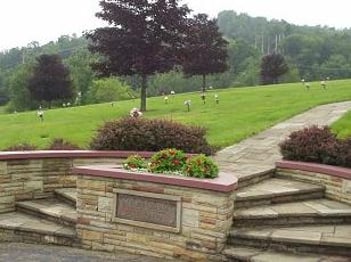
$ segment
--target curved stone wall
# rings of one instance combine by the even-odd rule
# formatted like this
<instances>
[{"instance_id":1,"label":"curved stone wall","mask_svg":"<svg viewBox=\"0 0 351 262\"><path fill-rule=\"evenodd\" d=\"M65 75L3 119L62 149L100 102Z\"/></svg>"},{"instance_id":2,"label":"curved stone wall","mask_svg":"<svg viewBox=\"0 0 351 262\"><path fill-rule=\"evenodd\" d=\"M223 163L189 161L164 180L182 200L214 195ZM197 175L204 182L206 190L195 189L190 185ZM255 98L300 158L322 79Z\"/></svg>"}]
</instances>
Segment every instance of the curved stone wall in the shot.
<instances>
[{"instance_id":1,"label":"curved stone wall","mask_svg":"<svg viewBox=\"0 0 351 262\"><path fill-rule=\"evenodd\" d=\"M84 165L107 164L121 164L123 160L131 154L136 153L131 151L88 151L79 150L75 151L46 151L0 152L0 213L15 211L15 202L20 201L47 197L53 194L54 190L58 188L69 187L76 187L76 176L72 172L72 167ZM136 152L146 158L151 156L154 152Z\"/></svg>"}]
</instances>

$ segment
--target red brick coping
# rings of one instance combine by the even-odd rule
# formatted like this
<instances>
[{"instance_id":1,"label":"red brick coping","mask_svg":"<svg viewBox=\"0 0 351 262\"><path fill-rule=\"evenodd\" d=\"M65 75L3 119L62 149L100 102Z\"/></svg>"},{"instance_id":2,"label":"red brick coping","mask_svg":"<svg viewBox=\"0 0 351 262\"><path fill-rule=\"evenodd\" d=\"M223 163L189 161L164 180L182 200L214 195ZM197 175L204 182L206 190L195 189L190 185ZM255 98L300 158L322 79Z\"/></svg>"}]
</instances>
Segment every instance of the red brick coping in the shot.
<instances>
[{"instance_id":1,"label":"red brick coping","mask_svg":"<svg viewBox=\"0 0 351 262\"><path fill-rule=\"evenodd\" d=\"M237 178L230 174L221 172L217 178L213 179L202 179L185 177L168 175L137 172L134 172L122 169L120 167L111 165L93 165L95 166L73 167L73 173L81 175L85 175L89 176L121 179L145 182L150 182L160 184L165 184L192 188L203 189L220 192L231 192L237 188Z\"/></svg>"},{"instance_id":2,"label":"red brick coping","mask_svg":"<svg viewBox=\"0 0 351 262\"><path fill-rule=\"evenodd\" d=\"M314 163L303 162L287 161L284 160L276 162L276 166L277 168L281 168L288 169L305 171L324 174L336 177L338 177L351 180L351 169L349 168L339 167Z\"/></svg>"},{"instance_id":3,"label":"red brick coping","mask_svg":"<svg viewBox=\"0 0 351 262\"><path fill-rule=\"evenodd\" d=\"M0 152L0 160L16 160L37 159L60 158L126 158L132 154L138 154L143 157L148 158L152 156L156 152L152 152L122 151L101 151L79 150L37 150L33 151L6 151Z\"/></svg>"}]
</instances>

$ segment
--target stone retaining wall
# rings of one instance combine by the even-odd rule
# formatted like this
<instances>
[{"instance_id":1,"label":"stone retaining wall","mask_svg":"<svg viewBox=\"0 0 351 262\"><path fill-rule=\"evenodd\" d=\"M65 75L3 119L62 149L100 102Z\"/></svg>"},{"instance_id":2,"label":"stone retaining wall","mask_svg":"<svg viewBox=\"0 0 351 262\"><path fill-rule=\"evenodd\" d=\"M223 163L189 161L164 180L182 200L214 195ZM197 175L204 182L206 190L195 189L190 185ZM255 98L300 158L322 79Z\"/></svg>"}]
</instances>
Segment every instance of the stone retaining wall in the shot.
<instances>
[{"instance_id":1,"label":"stone retaining wall","mask_svg":"<svg viewBox=\"0 0 351 262\"><path fill-rule=\"evenodd\" d=\"M330 199L340 201L346 203L351 204L351 169L326 165L311 163L298 162L290 161L280 161L276 163L277 170L276 171L276 175L295 179L300 180L317 184L325 186L326 189L325 196Z\"/></svg>"},{"instance_id":2,"label":"stone retaining wall","mask_svg":"<svg viewBox=\"0 0 351 262\"><path fill-rule=\"evenodd\" d=\"M114 164L119 164L128 156L134 152L110 151L78 151L48 151L14 152L0 152L0 213L10 212L15 210L15 202L25 200L46 197L52 195L55 189L60 188L76 186L76 177L71 171L72 167L80 165L109 163ZM147 152L138 152L147 158L153 153Z\"/></svg>"},{"instance_id":3,"label":"stone retaining wall","mask_svg":"<svg viewBox=\"0 0 351 262\"><path fill-rule=\"evenodd\" d=\"M207 261L215 258L224 247L232 222L234 206L234 190L237 184L236 179L228 174L220 174L219 179L209 180L203 180L161 175L135 173L104 166L100 167L78 167L73 170L78 174L77 183L77 209L78 213L77 234L84 248L114 252L121 250L137 254L149 255L166 259L177 258L192 261ZM127 210L129 217L123 217L123 210Z\"/></svg>"}]
</instances>

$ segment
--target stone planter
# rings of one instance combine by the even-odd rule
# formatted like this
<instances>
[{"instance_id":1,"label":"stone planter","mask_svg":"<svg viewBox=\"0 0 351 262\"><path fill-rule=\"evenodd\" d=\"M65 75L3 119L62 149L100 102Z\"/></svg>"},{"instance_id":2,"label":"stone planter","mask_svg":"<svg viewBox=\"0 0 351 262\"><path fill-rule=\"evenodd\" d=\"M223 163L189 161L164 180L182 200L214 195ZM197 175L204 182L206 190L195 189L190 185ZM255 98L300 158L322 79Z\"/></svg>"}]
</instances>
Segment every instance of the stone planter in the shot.
<instances>
[{"instance_id":1,"label":"stone planter","mask_svg":"<svg viewBox=\"0 0 351 262\"><path fill-rule=\"evenodd\" d=\"M325 186L326 190L325 196L328 198L346 203L351 204L351 169L349 168L339 167L327 165L312 163L289 161L280 161L275 164L277 168L276 172L278 176L282 176L300 180L317 184Z\"/></svg>"},{"instance_id":2,"label":"stone planter","mask_svg":"<svg viewBox=\"0 0 351 262\"><path fill-rule=\"evenodd\" d=\"M73 168L73 172L77 175L77 209L78 213L77 234L82 243L83 247L96 250L114 251L123 250L138 254L142 254L165 258L180 258L193 261L204 260L209 260L217 256L225 246L227 236L232 224L234 205L234 191L237 185L237 179L226 173L221 173L217 179L198 179L175 176L133 172L121 169L115 166L86 166Z\"/></svg>"}]
</instances>

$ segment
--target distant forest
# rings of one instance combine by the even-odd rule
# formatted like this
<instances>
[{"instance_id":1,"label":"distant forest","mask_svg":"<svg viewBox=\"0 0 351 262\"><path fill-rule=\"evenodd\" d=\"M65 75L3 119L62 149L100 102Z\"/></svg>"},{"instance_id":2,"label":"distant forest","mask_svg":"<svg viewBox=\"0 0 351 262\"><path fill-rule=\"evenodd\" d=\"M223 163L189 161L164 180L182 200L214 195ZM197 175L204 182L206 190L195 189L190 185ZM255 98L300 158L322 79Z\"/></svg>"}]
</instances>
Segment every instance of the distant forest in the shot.
<instances>
[{"instance_id":1,"label":"distant forest","mask_svg":"<svg viewBox=\"0 0 351 262\"><path fill-rule=\"evenodd\" d=\"M281 78L279 82L295 82L304 79L308 81L321 80L327 78L334 79L351 78L351 29L338 30L334 28L317 26L299 26L291 24L283 20L268 20L263 17L251 17L246 14L239 14L233 11L223 11L218 14L217 20L219 28L225 38L229 42L228 51L228 57L229 70L225 73L213 75L208 78L208 86L215 88L222 88L258 85L261 60L264 55L272 53L279 53L283 55L289 66L289 72ZM26 47L14 48L0 53L0 105L8 104L8 111L22 111L37 107L28 100L24 86L37 57L43 54L60 54L64 64L69 68L75 92L81 95L79 103L84 104L104 102L111 100L121 100L137 95L138 79L132 78L118 78L98 80L89 65L98 58L87 50L88 41L83 37L63 35L56 40L40 46L38 42L29 43ZM200 90L202 81L199 77L185 78L177 69L167 74L158 74L152 77L147 95L152 96L170 92L172 90L177 93Z\"/></svg>"}]
</instances>

